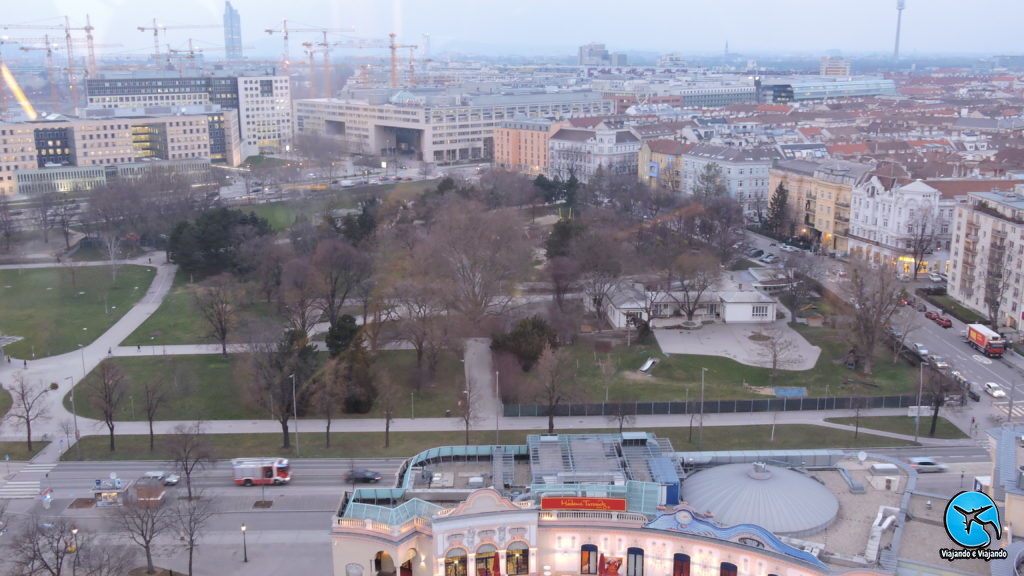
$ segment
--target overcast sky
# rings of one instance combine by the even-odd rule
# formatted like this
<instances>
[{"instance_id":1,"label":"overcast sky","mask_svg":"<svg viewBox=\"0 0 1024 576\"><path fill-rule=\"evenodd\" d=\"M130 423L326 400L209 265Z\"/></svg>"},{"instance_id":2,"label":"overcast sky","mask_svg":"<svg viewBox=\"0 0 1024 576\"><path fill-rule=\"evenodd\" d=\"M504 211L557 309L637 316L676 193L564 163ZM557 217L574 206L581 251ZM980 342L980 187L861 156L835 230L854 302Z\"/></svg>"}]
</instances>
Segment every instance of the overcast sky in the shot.
<instances>
[{"instance_id":1,"label":"overcast sky","mask_svg":"<svg viewBox=\"0 0 1024 576\"><path fill-rule=\"evenodd\" d=\"M279 27L284 17L294 26L354 27L356 36L381 39L394 30L406 44L422 44L422 34L431 35L431 51L436 53L446 48L492 54L571 54L580 43L604 42L611 51L680 52L684 54L721 53L727 40L731 52L748 54L797 52L892 53L896 19L896 0L649 0L645 3L607 0L233 0L233 5L240 11L244 42L253 56L275 56L281 53L280 37L266 35L265 28ZM162 25L222 25L223 0L0 0L0 23L56 23L67 14L74 25L82 25L89 13L98 41L123 45L103 51L131 54L152 52L152 35L135 27L151 24L154 17ZM1019 25L1024 21L1024 0L908 0L903 16L902 53L907 55L933 53L1021 53ZM219 29L168 30L165 43L181 48L191 36L207 47L224 45ZM314 37L296 32L291 39L291 56L301 58L301 43ZM36 36L36 31L7 30L9 36Z\"/></svg>"}]
</instances>

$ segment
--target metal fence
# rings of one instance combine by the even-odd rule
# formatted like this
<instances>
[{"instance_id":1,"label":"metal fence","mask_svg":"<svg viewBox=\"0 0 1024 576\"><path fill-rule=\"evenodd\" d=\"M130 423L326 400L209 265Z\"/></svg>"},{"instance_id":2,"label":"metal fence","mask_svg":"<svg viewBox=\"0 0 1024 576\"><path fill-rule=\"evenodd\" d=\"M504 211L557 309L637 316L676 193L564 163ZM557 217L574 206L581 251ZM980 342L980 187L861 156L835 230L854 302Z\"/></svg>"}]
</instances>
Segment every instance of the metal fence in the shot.
<instances>
[{"instance_id":1,"label":"metal fence","mask_svg":"<svg viewBox=\"0 0 1024 576\"><path fill-rule=\"evenodd\" d=\"M632 415L674 415L730 413L748 413L781 411L865 409L880 408L905 408L917 404L916 394L867 397L832 396L820 398L783 398L732 400L705 400L701 411L701 402L696 401L684 402L673 401L665 402L647 402L567 404L555 406L554 416L614 416L627 414ZM547 406L535 404L504 404L504 417L527 417L548 416ZM930 399L924 396L921 403L927 405Z\"/></svg>"}]
</instances>

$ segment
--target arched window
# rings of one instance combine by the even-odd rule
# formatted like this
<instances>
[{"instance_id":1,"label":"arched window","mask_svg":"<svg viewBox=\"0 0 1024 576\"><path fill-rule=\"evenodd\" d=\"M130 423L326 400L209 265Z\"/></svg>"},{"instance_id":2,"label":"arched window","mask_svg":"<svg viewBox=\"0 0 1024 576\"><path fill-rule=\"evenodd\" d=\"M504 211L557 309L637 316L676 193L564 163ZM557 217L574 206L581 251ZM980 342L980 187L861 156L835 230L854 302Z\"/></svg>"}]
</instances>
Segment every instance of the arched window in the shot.
<instances>
[{"instance_id":1,"label":"arched window","mask_svg":"<svg viewBox=\"0 0 1024 576\"><path fill-rule=\"evenodd\" d=\"M500 573L498 563L499 561L497 551L495 546L491 544L483 544L475 551L475 576L495 576Z\"/></svg>"},{"instance_id":2,"label":"arched window","mask_svg":"<svg viewBox=\"0 0 1024 576\"><path fill-rule=\"evenodd\" d=\"M673 557L673 576L690 576L690 567L691 565L690 556L680 553L676 553Z\"/></svg>"},{"instance_id":3,"label":"arched window","mask_svg":"<svg viewBox=\"0 0 1024 576\"><path fill-rule=\"evenodd\" d=\"M737 576L738 572L738 569L736 565L731 563L724 562L720 564L720 576Z\"/></svg>"},{"instance_id":4,"label":"arched window","mask_svg":"<svg viewBox=\"0 0 1024 576\"><path fill-rule=\"evenodd\" d=\"M631 547L627 549L627 561L626 576L643 576L644 572L644 550L640 548Z\"/></svg>"},{"instance_id":5,"label":"arched window","mask_svg":"<svg viewBox=\"0 0 1024 576\"><path fill-rule=\"evenodd\" d=\"M581 546L580 553L580 574L598 574L598 560L599 556L597 546L592 544L586 544Z\"/></svg>"},{"instance_id":6,"label":"arched window","mask_svg":"<svg viewBox=\"0 0 1024 576\"><path fill-rule=\"evenodd\" d=\"M453 548L446 554L444 563L445 569L445 576L467 576L467 550L460 548Z\"/></svg>"},{"instance_id":7,"label":"arched window","mask_svg":"<svg viewBox=\"0 0 1024 576\"><path fill-rule=\"evenodd\" d=\"M516 541L508 545L506 552L506 575L513 576L524 575L529 573L529 549L527 544L521 541Z\"/></svg>"}]
</instances>

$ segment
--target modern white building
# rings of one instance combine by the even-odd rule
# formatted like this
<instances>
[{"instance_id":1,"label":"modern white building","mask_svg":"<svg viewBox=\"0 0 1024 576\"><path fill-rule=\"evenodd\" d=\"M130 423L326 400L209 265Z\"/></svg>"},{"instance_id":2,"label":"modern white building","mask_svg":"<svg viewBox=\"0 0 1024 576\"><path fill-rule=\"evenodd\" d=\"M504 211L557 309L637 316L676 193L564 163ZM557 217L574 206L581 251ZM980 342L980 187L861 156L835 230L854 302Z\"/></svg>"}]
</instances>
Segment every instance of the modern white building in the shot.
<instances>
[{"instance_id":1,"label":"modern white building","mask_svg":"<svg viewBox=\"0 0 1024 576\"><path fill-rule=\"evenodd\" d=\"M1024 273L1024 186L1019 184L1015 190L968 193L967 202L957 207L954 224L952 250L952 265L949 273L948 294L962 304L998 321L999 326L1019 330L1024 323L1024 286L1021 281Z\"/></svg>"},{"instance_id":2,"label":"modern white building","mask_svg":"<svg viewBox=\"0 0 1024 576\"><path fill-rule=\"evenodd\" d=\"M572 175L582 182L587 183L600 167L607 176L633 176L637 174L638 158L641 142L632 131L618 124L609 122L600 122L593 129L579 128L563 128L554 133L548 141L549 151L548 167L549 175L566 180Z\"/></svg>"},{"instance_id":3,"label":"modern white building","mask_svg":"<svg viewBox=\"0 0 1024 576\"><path fill-rule=\"evenodd\" d=\"M377 90L347 91L342 98L297 100L295 104L296 134L321 134L337 138L353 152L445 164L494 159L494 130L504 121L518 118L603 116L611 114L615 103L592 91L566 91L558 92L526 91L511 93L467 94L434 90Z\"/></svg>"},{"instance_id":4,"label":"modern white building","mask_svg":"<svg viewBox=\"0 0 1024 576\"><path fill-rule=\"evenodd\" d=\"M778 151L772 147L752 147L748 148L699 144L682 153L682 189L685 194L693 194L700 175L708 164L717 164L721 170L722 176L728 195L736 199L747 212L765 211L770 196L769 183L769 173L773 160L779 157Z\"/></svg>"},{"instance_id":5,"label":"modern white building","mask_svg":"<svg viewBox=\"0 0 1024 576\"><path fill-rule=\"evenodd\" d=\"M719 284L701 295L693 318L694 322L751 323L769 323L776 319L777 300L768 294L768 290L756 286L755 282L740 284L723 279ZM642 284L625 281L610 290L603 302L603 314L611 326L617 329L625 329L632 320L638 319L650 322L654 325L672 323L672 319L685 320L686 316L681 307L684 297L681 291L670 291L647 289Z\"/></svg>"}]
</instances>

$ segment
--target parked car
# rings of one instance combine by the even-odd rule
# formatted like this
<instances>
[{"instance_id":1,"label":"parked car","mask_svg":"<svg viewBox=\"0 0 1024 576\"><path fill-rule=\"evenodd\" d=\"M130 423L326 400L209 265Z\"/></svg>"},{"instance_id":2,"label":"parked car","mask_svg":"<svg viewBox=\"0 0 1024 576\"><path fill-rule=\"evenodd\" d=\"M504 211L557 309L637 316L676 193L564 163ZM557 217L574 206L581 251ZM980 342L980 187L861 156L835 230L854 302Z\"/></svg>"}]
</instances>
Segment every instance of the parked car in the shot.
<instances>
[{"instance_id":1,"label":"parked car","mask_svg":"<svg viewBox=\"0 0 1024 576\"><path fill-rule=\"evenodd\" d=\"M762 256L764 253L764 251L759 249L751 249L753 250L748 251L747 255L751 257L756 258Z\"/></svg>"},{"instance_id":2,"label":"parked car","mask_svg":"<svg viewBox=\"0 0 1024 576\"><path fill-rule=\"evenodd\" d=\"M929 457L912 457L907 459L913 469L920 473L943 472L947 471L947 466Z\"/></svg>"},{"instance_id":3,"label":"parked car","mask_svg":"<svg viewBox=\"0 0 1024 576\"><path fill-rule=\"evenodd\" d=\"M948 362L941 355L932 354L928 356L928 360L936 369L941 370L948 369L950 366Z\"/></svg>"},{"instance_id":4,"label":"parked car","mask_svg":"<svg viewBox=\"0 0 1024 576\"><path fill-rule=\"evenodd\" d=\"M939 274L933 273L932 273L928 276L931 281L936 283L940 283L944 280L942 278Z\"/></svg>"},{"instance_id":5,"label":"parked car","mask_svg":"<svg viewBox=\"0 0 1024 576\"><path fill-rule=\"evenodd\" d=\"M933 319L937 324L944 328L952 328L952 323L951 319L945 316L940 316L936 315Z\"/></svg>"},{"instance_id":6,"label":"parked car","mask_svg":"<svg viewBox=\"0 0 1024 576\"><path fill-rule=\"evenodd\" d=\"M1006 393L1003 389L998 383L992 382L986 382L984 386L985 392L994 398L1002 398L1006 397Z\"/></svg>"},{"instance_id":7,"label":"parked car","mask_svg":"<svg viewBox=\"0 0 1024 576\"><path fill-rule=\"evenodd\" d=\"M365 469L353 469L345 474L344 478L346 482L357 483L357 482L370 483L377 483L382 479L382 475L378 472Z\"/></svg>"},{"instance_id":8,"label":"parked car","mask_svg":"<svg viewBox=\"0 0 1024 576\"><path fill-rule=\"evenodd\" d=\"M922 312L926 311L927 307L925 303L921 302L917 302L914 306L917 311Z\"/></svg>"},{"instance_id":9,"label":"parked car","mask_svg":"<svg viewBox=\"0 0 1024 576\"><path fill-rule=\"evenodd\" d=\"M967 394L970 399L977 402L980 401L980 395L978 391L978 387L977 383L970 381L965 381L964 385Z\"/></svg>"},{"instance_id":10,"label":"parked car","mask_svg":"<svg viewBox=\"0 0 1024 576\"><path fill-rule=\"evenodd\" d=\"M923 359L927 357L929 353L928 349L927 349L923 343L913 343L913 349L916 354Z\"/></svg>"}]
</instances>

